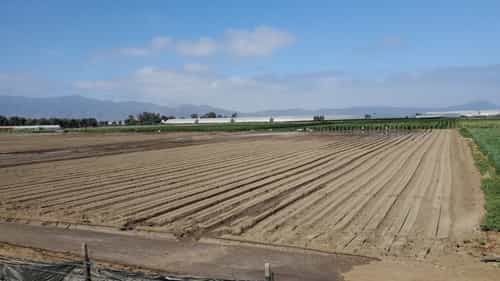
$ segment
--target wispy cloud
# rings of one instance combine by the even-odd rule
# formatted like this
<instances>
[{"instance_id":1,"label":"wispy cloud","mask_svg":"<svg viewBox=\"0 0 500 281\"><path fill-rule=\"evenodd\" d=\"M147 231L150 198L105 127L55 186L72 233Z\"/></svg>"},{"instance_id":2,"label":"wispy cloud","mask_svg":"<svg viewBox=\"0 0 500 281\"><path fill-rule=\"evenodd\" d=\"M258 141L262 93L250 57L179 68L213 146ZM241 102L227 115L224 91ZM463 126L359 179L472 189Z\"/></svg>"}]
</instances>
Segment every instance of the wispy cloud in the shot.
<instances>
[{"instance_id":1,"label":"wispy cloud","mask_svg":"<svg viewBox=\"0 0 500 281\"><path fill-rule=\"evenodd\" d=\"M269 27L264 26L260 26L252 30L228 30L226 33L226 39L225 44L228 51L232 54L238 56L267 56L279 49L289 46L295 42L295 38L292 34Z\"/></svg>"},{"instance_id":2,"label":"wispy cloud","mask_svg":"<svg viewBox=\"0 0 500 281\"><path fill-rule=\"evenodd\" d=\"M171 45L172 41L171 39L167 37L159 36L152 38L148 45L141 47L132 47L118 48L112 51L112 53L127 56L148 56L158 52L165 49Z\"/></svg>"},{"instance_id":3,"label":"wispy cloud","mask_svg":"<svg viewBox=\"0 0 500 281\"><path fill-rule=\"evenodd\" d=\"M264 26L259 26L252 30L230 29L225 31L224 34L215 38L207 37L201 37L195 40L175 39L168 37L154 37L149 43L144 46L136 47L138 46L118 48L110 52L115 55L138 57L149 56L164 51L169 50L183 56L194 57L212 56L218 53L239 57L251 57L268 56L280 49L290 46L296 41L295 37L291 33L279 30L275 28Z\"/></svg>"},{"instance_id":4,"label":"wispy cloud","mask_svg":"<svg viewBox=\"0 0 500 281\"><path fill-rule=\"evenodd\" d=\"M176 46L175 47L177 52L182 55L187 56L208 56L212 55L216 53L218 48L216 41L213 38L203 37L198 40L194 41L180 41L176 42Z\"/></svg>"},{"instance_id":5,"label":"wispy cloud","mask_svg":"<svg viewBox=\"0 0 500 281\"><path fill-rule=\"evenodd\" d=\"M194 73L205 73L209 71L210 70L208 66L206 65L201 64L197 63L186 63L188 64L184 64L183 69L184 71Z\"/></svg>"},{"instance_id":6,"label":"wispy cloud","mask_svg":"<svg viewBox=\"0 0 500 281\"><path fill-rule=\"evenodd\" d=\"M144 67L124 78L98 81L81 81L74 84L75 88L81 90L83 94L99 96L103 94L129 99L153 102L164 104L173 101L180 103L206 104L246 111L262 110L272 108L278 109L299 107L306 108L313 108L378 105L409 106L444 106L462 103L478 99L486 99L500 104L500 65L492 66L459 68L455 67L409 73L393 74L381 79L361 77L339 71L285 75L270 75L255 77L233 76L222 75L208 71L197 71L198 65L193 64L180 70Z\"/></svg>"}]
</instances>

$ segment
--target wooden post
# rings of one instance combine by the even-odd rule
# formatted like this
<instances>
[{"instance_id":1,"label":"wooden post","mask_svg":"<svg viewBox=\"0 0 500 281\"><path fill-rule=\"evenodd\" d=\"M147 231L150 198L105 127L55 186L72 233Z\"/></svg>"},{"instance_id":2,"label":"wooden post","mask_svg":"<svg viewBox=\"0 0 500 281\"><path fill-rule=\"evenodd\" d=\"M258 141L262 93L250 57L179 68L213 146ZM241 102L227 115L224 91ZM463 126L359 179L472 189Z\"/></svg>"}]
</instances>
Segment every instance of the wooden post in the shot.
<instances>
[{"instance_id":1,"label":"wooden post","mask_svg":"<svg viewBox=\"0 0 500 281\"><path fill-rule=\"evenodd\" d=\"M265 263L265 281L274 281L274 275L272 271L269 263Z\"/></svg>"},{"instance_id":2,"label":"wooden post","mask_svg":"<svg viewBox=\"0 0 500 281\"><path fill-rule=\"evenodd\" d=\"M83 265L84 265L83 269L84 273L84 280L87 281L91 281L90 264L90 262L88 253L87 244L86 243L82 243L82 254L84 258Z\"/></svg>"}]
</instances>

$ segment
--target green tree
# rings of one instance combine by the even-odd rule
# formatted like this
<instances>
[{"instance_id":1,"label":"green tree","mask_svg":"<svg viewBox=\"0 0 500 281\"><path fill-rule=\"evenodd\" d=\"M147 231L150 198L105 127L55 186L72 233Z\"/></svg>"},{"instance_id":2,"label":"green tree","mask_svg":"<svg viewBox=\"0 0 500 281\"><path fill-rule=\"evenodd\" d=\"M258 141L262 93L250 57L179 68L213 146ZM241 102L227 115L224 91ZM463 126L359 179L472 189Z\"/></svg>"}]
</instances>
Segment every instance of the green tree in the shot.
<instances>
[{"instance_id":1,"label":"green tree","mask_svg":"<svg viewBox=\"0 0 500 281\"><path fill-rule=\"evenodd\" d=\"M157 124L161 122L161 117L159 113L145 112L141 113L137 116L138 121L142 124Z\"/></svg>"},{"instance_id":2,"label":"green tree","mask_svg":"<svg viewBox=\"0 0 500 281\"><path fill-rule=\"evenodd\" d=\"M203 118L216 118L217 116L218 115L214 112L209 112L200 117Z\"/></svg>"},{"instance_id":3,"label":"green tree","mask_svg":"<svg viewBox=\"0 0 500 281\"><path fill-rule=\"evenodd\" d=\"M134 115L129 115L127 119L125 120L125 124L128 125L136 125L137 123L137 121Z\"/></svg>"}]
</instances>

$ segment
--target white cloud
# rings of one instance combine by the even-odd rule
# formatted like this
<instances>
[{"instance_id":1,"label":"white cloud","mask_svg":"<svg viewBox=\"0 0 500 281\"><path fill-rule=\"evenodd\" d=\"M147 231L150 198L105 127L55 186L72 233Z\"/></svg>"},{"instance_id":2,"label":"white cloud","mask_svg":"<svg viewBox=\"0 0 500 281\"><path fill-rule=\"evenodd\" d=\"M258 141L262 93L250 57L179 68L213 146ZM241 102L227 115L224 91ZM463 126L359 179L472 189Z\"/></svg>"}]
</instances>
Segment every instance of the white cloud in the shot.
<instances>
[{"instance_id":1,"label":"white cloud","mask_svg":"<svg viewBox=\"0 0 500 281\"><path fill-rule=\"evenodd\" d=\"M197 63L188 63L183 66L184 71L194 73L202 73L207 72L209 71L209 67L206 65L201 64Z\"/></svg>"},{"instance_id":2,"label":"white cloud","mask_svg":"<svg viewBox=\"0 0 500 281\"><path fill-rule=\"evenodd\" d=\"M113 53L126 56L148 56L167 48L172 42L171 38L166 37L159 36L152 38L148 45L144 47L133 47L119 48L113 51Z\"/></svg>"},{"instance_id":3,"label":"white cloud","mask_svg":"<svg viewBox=\"0 0 500 281\"><path fill-rule=\"evenodd\" d=\"M219 53L225 53L233 56L244 57L248 57L269 56L278 50L289 46L295 42L295 37L290 33L266 26L260 26L252 30L244 30L230 29L225 32L224 35L217 38L204 37L194 40L172 39L168 37L154 37L145 47L128 47L115 49L113 53L118 55L139 57L144 56L149 56L163 50L172 50L183 56L200 57L213 55Z\"/></svg>"},{"instance_id":4,"label":"white cloud","mask_svg":"<svg viewBox=\"0 0 500 281\"><path fill-rule=\"evenodd\" d=\"M179 54L186 56L207 56L215 54L217 50L217 43L212 39L207 37L203 37L198 40L194 41L180 41L176 43L176 49Z\"/></svg>"},{"instance_id":5,"label":"white cloud","mask_svg":"<svg viewBox=\"0 0 500 281\"><path fill-rule=\"evenodd\" d=\"M269 27L263 26L259 26L252 31L242 30L228 30L226 33L226 37L225 46L230 53L237 56L266 56L270 55L277 50L289 46L295 42L295 38L292 34Z\"/></svg>"},{"instance_id":6,"label":"white cloud","mask_svg":"<svg viewBox=\"0 0 500 281\"><path fill-rule=\"evenodd\" d=\"M117 49L116 52L121 55L130 56L146 56L150 54L150 50L145 48L120 48L122 49Z\"/></svg>"},{"instance_id":7,"label":"white cloud","mask_svg":"<svg viewBox=\"0 0 500 281\"><path fill-rule=\"evenodd\" d=\"M406 106L445 106L463 103L473 100L484 99L500 104L500 66L469 68L455 68L432 70L409 74L391 75L382 79L370 78L360 78L340 72L309 73L290 75L270 75L258 77L232 76L225 76L207 71L193 71L199 66L184 66L183 70L143 67L125 78L100 81L81 81L73 85L87 94L102 98L106 95L115 99L147 101L163 104L178 103L205 104L243 111L252 111L268 109L300 108L313 108L379 105Z\"/></svg>"}]
</instances>

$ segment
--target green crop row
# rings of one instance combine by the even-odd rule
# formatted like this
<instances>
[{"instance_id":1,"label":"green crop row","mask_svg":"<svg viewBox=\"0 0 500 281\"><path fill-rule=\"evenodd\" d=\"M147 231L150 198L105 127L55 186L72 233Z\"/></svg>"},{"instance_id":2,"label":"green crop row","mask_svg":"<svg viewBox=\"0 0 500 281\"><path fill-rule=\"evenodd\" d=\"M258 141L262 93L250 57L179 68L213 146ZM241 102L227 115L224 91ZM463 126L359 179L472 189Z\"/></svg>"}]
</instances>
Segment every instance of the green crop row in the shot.
<instances>
[{"instance_id":1,"label":"green crop row","mask_svg":"<svg viewBox=\"0 0 500 281\"><path fill-rule=\"evenodd\" d=\"M95 127L72 129L66 129L67 132L111 133L122 132L139 132L143 133L166 132L202 132L223 131L227 132L242 131L254 131L263 130L290 131L307 128L315 130L341 131L358 130L404 130L427 129L440 129L453 128L457 127L457 119L354 119L352 120L307 121L301 122L294 122L272 123L265 122L255 123L234 123L212 124L183 124L155 125L125 126L113 126Z\"/></svg>"},{"instance_id":2,"label":"green crop row","mask_svg":"<svg viewBox=\"0 0 500 281\"><path fill-rule=\"evenodd\" d=\"M479 118L475 119L471 118L472 119L460 119L458 123L458 126L464 128L500 128L500 119L496 118Z\"/></svg>"},{"instance_id":3,"label":"green crop row","mask_svg":"<svg viewBox=\"0 0 500 281\"><path fill-rule=\"evenodd\" d=\"M462 128L460 131L464 137L469 137L473 139L477 145L479 151L473 148L473 155L476 163L482 175L481 185L485 196L485 206L487 213L482 227L487 230L495 230L500 231L500 127L482 127L485 123L478 122L473 124L476 127L468 128Z\"/></svg>"}]
</instances>

